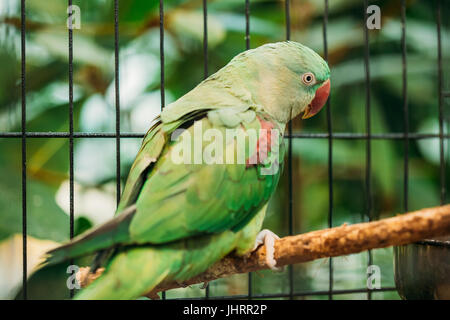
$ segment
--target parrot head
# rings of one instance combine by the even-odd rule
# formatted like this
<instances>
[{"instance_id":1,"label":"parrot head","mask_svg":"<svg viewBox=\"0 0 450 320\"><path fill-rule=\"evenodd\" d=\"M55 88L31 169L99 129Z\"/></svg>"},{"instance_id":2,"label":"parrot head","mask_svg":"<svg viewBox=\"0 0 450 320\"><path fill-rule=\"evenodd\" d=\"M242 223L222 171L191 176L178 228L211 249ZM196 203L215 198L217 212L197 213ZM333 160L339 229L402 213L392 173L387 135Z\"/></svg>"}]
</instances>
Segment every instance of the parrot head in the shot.
<instances>
[{"instance_id":1,"label":"parrot head","mask_svg":"<svg viewBox=\"0 0 450 320\"><path fill-rule=\"evenodd\" d=\"M286 123L303 112L303 119L310 118L319 112L325 104L328 98L330 90L330 70L326 62L315 52L309 48L299 43L291 41L286 41L268 44L244 52L234 58L229 65L239 67L240 77L246 78L245 85L252 96L252 100L263 107L266 112L280 122Z\"/></svg>"},{"instance_id":2,"label":"parrot head","mask_svg":"<svg viewBox=\"0 0 450 320\"><path fill-rule=\"evenodd\" d=\"M192 90L174 102L165 107L161 114L161 119L165 122L175 121L182 115L196 110L207 109L224 109L229 107L252 106L265 112L282 126L303 112L303 119L309 118L318 113L325 104L330 91L330 71L328 65L319 55L309 48L299 43L291 41L284 42L270 43L241 53L236 56L224 67L204 80Z\"/></svg>"}]
</instances>

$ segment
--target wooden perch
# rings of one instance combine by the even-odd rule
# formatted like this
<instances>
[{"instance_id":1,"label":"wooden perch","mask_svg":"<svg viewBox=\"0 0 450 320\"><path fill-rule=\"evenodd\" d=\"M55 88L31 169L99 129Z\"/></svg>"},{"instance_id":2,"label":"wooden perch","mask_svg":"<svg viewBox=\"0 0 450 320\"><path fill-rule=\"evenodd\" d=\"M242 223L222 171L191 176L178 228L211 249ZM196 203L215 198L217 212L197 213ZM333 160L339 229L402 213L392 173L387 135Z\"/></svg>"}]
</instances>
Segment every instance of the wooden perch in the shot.
<instances>
[{"instance_id":1,"label":"wooden perch","mask_svg":"<svg viewBox=\"0 0 450 320\"><path fill-rule=\"evenodd\" d=\"M428 238L441 236L450 234L450 204L439 207L429 208L376 221L351 225L346 225L282 238L275 242L275 257L278 267L298 263L305 262L326 257L333 257L357 253L367 250L411 243ZM209 268L203 273L183 283L178 283L169 281L163 282L150 293L149 297L155 297L158 292L204 282L208 282L217 279L240 273L245 273L269 268L265 262L265 246L261 247L246 258L238 257L233 254L229 255ZM98 271L95 275L89 272L87 268L82 268L79 278L82 286L86 286L100 275Z\"/></svg>"}]
</instances>

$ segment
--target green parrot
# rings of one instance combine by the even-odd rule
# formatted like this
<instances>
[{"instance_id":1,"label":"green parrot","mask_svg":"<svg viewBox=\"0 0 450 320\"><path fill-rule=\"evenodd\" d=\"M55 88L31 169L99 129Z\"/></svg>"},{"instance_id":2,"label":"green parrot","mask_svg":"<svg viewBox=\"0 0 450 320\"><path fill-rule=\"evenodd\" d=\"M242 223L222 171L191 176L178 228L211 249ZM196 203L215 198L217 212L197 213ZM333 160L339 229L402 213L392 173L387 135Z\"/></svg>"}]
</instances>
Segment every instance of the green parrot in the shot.
<instances>
[{"instance_id":1,"label":"green parrot","mask_svg":"<svg viewBox=\"0 0 450 320\"><path fill-rule=\"evenodd\" d=\"M93 270L102 265L106 268L102 275L76 294L75 299L135 299L149 292L163 281L183 282L201 273L228 254L246 255L264 243L267 247L267 265L276 270L273 246L277 236L268 230L261 230L268 202L278 183L284 158L283 137L286 125L292 119L303 112L303 119L313 116L324 106L330 91L330 71L326 62L314 51L297 42L286 41L268 44L240 53L224 67L203 81L192 90L165 108L144 137L140 150L131 168L115 217L106 223L84 233L48 253L45 265L51 265L79 257L96 254Z\"/></svg>"}]
</instances>

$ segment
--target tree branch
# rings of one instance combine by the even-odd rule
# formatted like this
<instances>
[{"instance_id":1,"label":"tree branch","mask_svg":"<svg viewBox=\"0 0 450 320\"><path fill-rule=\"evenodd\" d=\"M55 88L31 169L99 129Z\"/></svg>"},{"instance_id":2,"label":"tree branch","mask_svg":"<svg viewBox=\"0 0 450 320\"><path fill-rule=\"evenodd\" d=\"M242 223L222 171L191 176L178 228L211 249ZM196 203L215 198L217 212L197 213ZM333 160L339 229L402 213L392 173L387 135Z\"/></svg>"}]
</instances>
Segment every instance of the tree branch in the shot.
<instances>
[{"instance_id":1,"label":"tree branch","mask_svg":"<svg viewBox=\"0 0 450 320\"><path fill-rule=\"evenodd\" d=\"M357 253L370 249L381 248L406 244L432 237L436 237L450 234L450 204L439 207L429 208L376 221L336 227L283 238L275 242L275 257L278 267L298 263L305 262L326 257L332 257ZM154 298L158 292L227 277L234 274L251 272L268 268L265 261L266 247L262 246L248 257L244 258L231 254L215 264L203 273L183 283L168 281L162 282L148 295ZM80 274L81 285L87 285L99 276L98 272L94 275L88 272L88 268L83 270Z\"/></svg>"}]
</instances>

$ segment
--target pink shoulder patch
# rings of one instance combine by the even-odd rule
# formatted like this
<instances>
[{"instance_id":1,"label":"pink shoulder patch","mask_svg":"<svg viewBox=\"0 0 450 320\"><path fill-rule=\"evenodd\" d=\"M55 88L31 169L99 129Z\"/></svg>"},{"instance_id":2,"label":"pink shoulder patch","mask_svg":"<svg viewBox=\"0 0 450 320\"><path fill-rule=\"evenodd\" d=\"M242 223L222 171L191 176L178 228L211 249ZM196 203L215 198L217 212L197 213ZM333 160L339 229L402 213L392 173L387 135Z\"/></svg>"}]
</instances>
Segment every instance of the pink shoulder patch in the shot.
<instances>
[{"instance_id":1,"label":"pink shoulder patch","mask_svg":"<svg viewBox=\"0 0 450 320\"><path fill-rule=\"evenodd\" d=\"M272 143L271 139L272 135L272 129L274 129L273 123L264 120L259 117L256 118L260 121L261 126L259 134L259 138L257 142L257 146L255 152L246 161L246 166L249 167L257 164L261 164L267 157L269 152L271 151Z\"/></svg>"}]
</instances>

